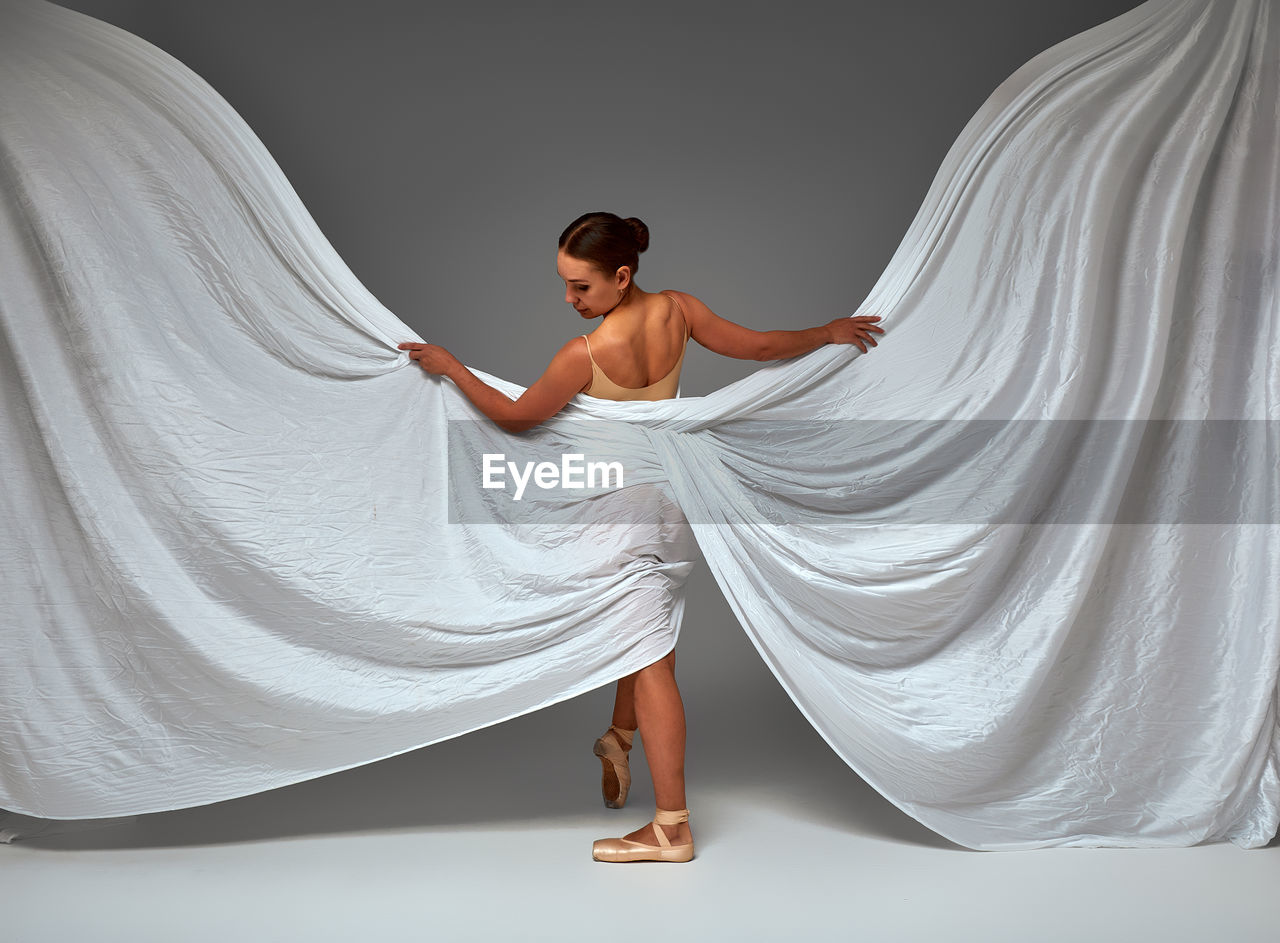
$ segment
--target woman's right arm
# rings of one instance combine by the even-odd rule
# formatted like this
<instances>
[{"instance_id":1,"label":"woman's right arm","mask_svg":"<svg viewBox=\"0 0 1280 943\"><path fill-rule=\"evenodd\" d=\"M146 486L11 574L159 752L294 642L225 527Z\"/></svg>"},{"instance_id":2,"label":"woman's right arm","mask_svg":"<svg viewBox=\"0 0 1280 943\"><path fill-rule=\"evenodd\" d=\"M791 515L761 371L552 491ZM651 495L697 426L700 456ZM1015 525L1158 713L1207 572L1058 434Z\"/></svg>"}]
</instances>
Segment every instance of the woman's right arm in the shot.
<instances>
[{"instance_id":1,"label":"woman's right arm","mask_svg":"<svg viewBox=\"0 0 1280 943\"><path fill-rule=\"evenodd\" d=\"M798 330L756 331L716 315L697 298L685 292L671 291L680 302L689 325L691 336L703 346L716 353L738 359L765 361L787 359L807 353L829 343L856 343L865 354L868 345L877 346L873 332L883 333L883 329L872 323L879 320L879 316L841 317L821 326Z\"/></svg>"}]
</instances>

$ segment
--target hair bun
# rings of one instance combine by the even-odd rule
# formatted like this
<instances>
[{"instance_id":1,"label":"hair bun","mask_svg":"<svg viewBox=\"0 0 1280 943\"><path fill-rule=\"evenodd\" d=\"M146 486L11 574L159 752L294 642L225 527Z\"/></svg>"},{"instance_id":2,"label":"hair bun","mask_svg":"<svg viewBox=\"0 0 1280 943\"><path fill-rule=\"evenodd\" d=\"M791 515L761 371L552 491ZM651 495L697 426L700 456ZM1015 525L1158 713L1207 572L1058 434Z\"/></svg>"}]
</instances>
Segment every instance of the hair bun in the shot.
<instances>
[{"instance_id":1,"label":"hair bun","mask_svg":"<svg viewBox=\"0 0 1280 943\"><path fill-rule=\"evenodd\" d=\"M649 232L647 225L639 219L634 217L628 217L625 221L631 228L634 234L638 252L642 253L646 251L649 246L650 239Z\"/></svg>"},{"instance_id":2,"label":"hair bun","mask_svg":"<svg viewBox=\"0 0 1280 943\"><path fill-rule=\"evenodd\" d=\"M611 212L592 212L581 215L563 231L558 242L558 247L572 257L589 262L607 278L613 278L618 270L624 266L631 267L632 278L639 269L639 255L649 247L649 228L638 218L623 218Z\"/></svg>"}]
</instances>

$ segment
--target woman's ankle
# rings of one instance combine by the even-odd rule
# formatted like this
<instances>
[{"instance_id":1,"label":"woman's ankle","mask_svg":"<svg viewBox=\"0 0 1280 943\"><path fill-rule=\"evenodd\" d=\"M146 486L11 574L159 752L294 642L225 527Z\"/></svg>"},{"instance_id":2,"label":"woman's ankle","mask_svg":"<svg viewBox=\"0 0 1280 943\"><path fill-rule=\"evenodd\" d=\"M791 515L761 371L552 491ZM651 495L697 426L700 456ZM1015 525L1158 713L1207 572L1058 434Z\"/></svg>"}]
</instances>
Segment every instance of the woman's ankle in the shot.
<instances>
[{"instance_id":1,"label":"woman's ankle","mask_svg":"<svg viewBox=\"0 0 1280 943\"><path fill-rule=\"evenodd\" d=\"M624 749L629 749L632 745L636 733L638 728L633 726L629 728L619 724L613 723L610 728Z\"/></svg>"}]
</instances>

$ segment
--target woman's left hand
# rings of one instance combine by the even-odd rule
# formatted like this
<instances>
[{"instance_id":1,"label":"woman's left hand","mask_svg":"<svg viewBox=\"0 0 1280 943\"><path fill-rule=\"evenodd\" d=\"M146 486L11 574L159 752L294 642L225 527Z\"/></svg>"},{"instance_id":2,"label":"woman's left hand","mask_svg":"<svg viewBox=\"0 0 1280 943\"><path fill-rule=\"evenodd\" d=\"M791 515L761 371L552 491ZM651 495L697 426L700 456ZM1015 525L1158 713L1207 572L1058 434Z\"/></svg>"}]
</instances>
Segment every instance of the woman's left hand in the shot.
<instances>
[{"instance_id":1,"label":"woman's left hand","mask_svg":"<svg viewBox=\"0 0 1280 943\"><path fill-rule=\"evenodd\" d=\"M397 345L399 349L408 350L410 358L418 362L421 367L430 374L439 375L446 374L451 366L459 362L448 350L438 345L414 342L407 342Z\"/></svg>"}]
</instances>

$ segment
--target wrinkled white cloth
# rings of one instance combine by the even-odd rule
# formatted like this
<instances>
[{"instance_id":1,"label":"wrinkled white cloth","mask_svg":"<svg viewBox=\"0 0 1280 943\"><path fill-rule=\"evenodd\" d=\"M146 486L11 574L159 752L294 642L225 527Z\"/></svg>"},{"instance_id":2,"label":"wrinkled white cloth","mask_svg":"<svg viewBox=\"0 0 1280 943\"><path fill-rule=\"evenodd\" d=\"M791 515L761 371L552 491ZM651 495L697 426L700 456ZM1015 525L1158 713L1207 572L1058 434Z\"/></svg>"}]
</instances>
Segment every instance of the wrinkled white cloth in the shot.
<instances>
[{"instance_id":1,"label":"wrinkled white cloth","mask_svg":"<svg viewBox=\"0 0 1280 943\"><path fill-rule=\"evenodd\" d=\"M623 404L579 396L547 424L515 436L486 421L448 380L428 377L394 345L414 334L363 288L322 236L264 147L215 91L169 56L123 31L48 4L9 3L0 35L0 478L0 807L43 818L106 817L180 808L261 791L400 753L564 700L645 666L676 644L687 576L700 551L756 648L808 719L852 769L924 825L972 849L1268 843L1280 815L1277 714L1280 573L1280 375L1276 273L1280 202L1280 8L1264 0L1155 0L1042 53L1002 84L955 142L899 250L859 312L881 314L888 334L872 358L841 344L765 368L708 396ZM623 462L627 488L481 489L482 454L523 462L575 453ZM521 387L474 370L510 396Z\"/></svg>"}]
</instances>

